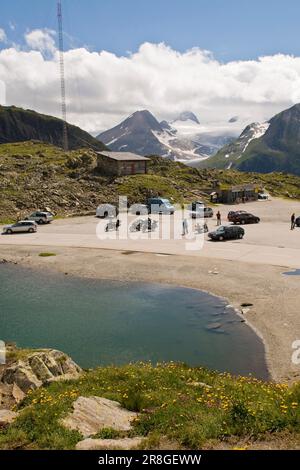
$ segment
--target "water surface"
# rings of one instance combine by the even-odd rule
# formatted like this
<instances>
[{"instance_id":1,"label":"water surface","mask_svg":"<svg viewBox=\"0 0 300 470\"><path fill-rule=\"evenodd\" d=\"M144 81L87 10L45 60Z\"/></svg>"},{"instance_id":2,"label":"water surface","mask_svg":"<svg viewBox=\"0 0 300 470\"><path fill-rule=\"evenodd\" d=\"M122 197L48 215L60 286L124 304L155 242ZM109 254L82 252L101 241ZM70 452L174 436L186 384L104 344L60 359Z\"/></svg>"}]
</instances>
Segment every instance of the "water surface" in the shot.
<instances>
[{"instance_id":1,"label":"water surface","mask_svg":"<svg viewBox=\"0 0 300 470\"><path fill-rule=\"evenodd\" d=\"M140 361L181 361L193 366L205 366L222 371L227 371L237 374L246 374L251 373L261 378L268 378L262 342L248 326L220 299L197 290L155 284L129 283L84 279L57 274L51 274L11 265L0 265L0 340L16 342L20 347L41 348L55 348L66 352L83 367L93 367L98 365L117 364Z\"/></svg>"}]
</instances>

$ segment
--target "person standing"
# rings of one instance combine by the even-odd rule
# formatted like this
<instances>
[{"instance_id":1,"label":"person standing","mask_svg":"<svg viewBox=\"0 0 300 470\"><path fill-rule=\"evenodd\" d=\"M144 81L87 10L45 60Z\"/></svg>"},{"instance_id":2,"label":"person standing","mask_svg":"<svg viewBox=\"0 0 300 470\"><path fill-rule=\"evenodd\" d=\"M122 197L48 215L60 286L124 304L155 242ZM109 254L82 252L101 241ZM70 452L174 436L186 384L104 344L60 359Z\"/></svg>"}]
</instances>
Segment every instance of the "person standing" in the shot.
<instances>
[{"instance_id":1,"label":"person standing","mask_svg":"<svg viewBox=\"0 0 300 470\"><path fill-rule=\"evenodd\" d=\"M295 213L293 213L291 217L291 230L294 230L295 226L295 219L296 221Z\"/></svg>"},{"instance_id":2,"label":"person standing","mask_svg":"<svg viewBox=\"0 0 300 470\"><path fill-rule=\"evenodd\" d=\"M183 227L183 235L184 237L187 233L188 235L188 222L186 218L184 218L183 221L182 225Z\"/></svg>"},{"instance_id":3,"label":"person standing","mask_svg":"<svg viewBox=\"0 0 300 470\"><path fill-rule=\"evenodd\" d=\"M217 226L221 226L221 214L219 210L216 215L217 219Z\"/></svg>"}]
</instances>

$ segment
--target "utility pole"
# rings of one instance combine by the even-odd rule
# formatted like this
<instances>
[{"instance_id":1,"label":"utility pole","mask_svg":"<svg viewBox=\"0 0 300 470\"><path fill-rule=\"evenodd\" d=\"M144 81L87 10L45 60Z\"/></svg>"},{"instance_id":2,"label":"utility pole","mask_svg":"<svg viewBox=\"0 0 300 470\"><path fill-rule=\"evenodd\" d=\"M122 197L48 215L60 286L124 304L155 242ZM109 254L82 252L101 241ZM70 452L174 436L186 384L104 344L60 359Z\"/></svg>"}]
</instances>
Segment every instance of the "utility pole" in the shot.
<instances>
[{"instance_id":1,"label":"utility pole","mask_svg":"<svg viewBox=\"0 0 300 470\"><path fill-rule=\"evenodd\" d=\"M63 124L63 147L65 151L68 151L68 142L67 121L67 117L66 94L65 78L64 55L64 51L63 28L63 24L62 7L61 0L57 0L57 5L58 30L59 40L59 54L60 70L61 92L61 105Z\"/></svg>"}]
</instances>

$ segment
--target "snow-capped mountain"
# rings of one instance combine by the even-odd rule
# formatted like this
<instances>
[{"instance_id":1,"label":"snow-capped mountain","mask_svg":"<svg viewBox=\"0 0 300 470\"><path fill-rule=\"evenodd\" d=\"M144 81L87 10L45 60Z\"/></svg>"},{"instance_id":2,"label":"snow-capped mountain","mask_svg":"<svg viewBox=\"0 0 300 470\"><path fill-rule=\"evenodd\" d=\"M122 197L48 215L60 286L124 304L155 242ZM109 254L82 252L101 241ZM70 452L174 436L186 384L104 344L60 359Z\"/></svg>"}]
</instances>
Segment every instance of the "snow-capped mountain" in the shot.
<instances>
[{"instance_id":1,"label":"snow-capped mountain","mask_svg":"<svg viewBox=\"0 0 300 470\"><path fill-rule=\"evenodd\" d=\"M261 173L282 172L293 174L300 175L300 103L279 113L273 117L267 122L261 124L254 123L246 127L238 139L220 150L217 154L203 162L199 162L194 166L211 168L230 169L235 169L240 171Z\"/></svg>"},{"instance_id":2,"label":"snow-capped mountain","mask_svg":"<svg viewBox=\"0 0 300 470\"><path fill-rule=\"evenodd\" d=\"M130 151L144 156L154 154L174 160L183 161L187 163L207 158L215 154L222 147L237 138L244 126L237 116L224 122L201 123L195 114L189 111L184 111L177 117L170 121L164 120L160 122L147 110L143 110L134 113L117 126L105 132L99 134L97 138L103 142L113 151Z\"/></svg>"},{"instance_id":3,"label":"snow-capped mountain","mask_svg":"<svg viewBox=\"0 0 300 470\"><path fill-rule=\"evenodd\" d=\"M255 122L246 127L238 138L234 141L229 144L224 146L216 155L207 160L207 166L213 166L225 168L229 169L236 166L241 158L242 159L250 144L254 140L264 136L270 126L269 122L261 123Z\"/></svg>"}]
</instances>

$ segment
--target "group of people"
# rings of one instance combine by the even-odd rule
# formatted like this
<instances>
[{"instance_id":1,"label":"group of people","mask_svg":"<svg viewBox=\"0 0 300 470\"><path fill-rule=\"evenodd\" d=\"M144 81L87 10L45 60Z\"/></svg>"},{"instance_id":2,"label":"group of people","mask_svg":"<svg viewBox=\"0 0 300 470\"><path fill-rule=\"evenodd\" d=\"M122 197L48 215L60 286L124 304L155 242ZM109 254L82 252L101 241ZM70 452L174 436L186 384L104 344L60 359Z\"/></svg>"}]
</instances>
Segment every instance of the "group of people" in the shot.
<instances>
[{"instance_id":1,"label":"group of people","mask_svg":"<svg viewBox=\"0 0 300 470\"><path fill-rule=\"evenodd\" d=\"M189 232L189 228L188 221L186 218L184 218L182 223L183 233L182 231L182 236L186 236ZM217 221L217 226L221 226L222 222L222 219L220 211L218 211L216 215ZM208 231L208 227L206 221L203 226L203 231L206 232ZM196 231L199 232L199 224L197 224Z\"/></svg>"}]
</instances>

